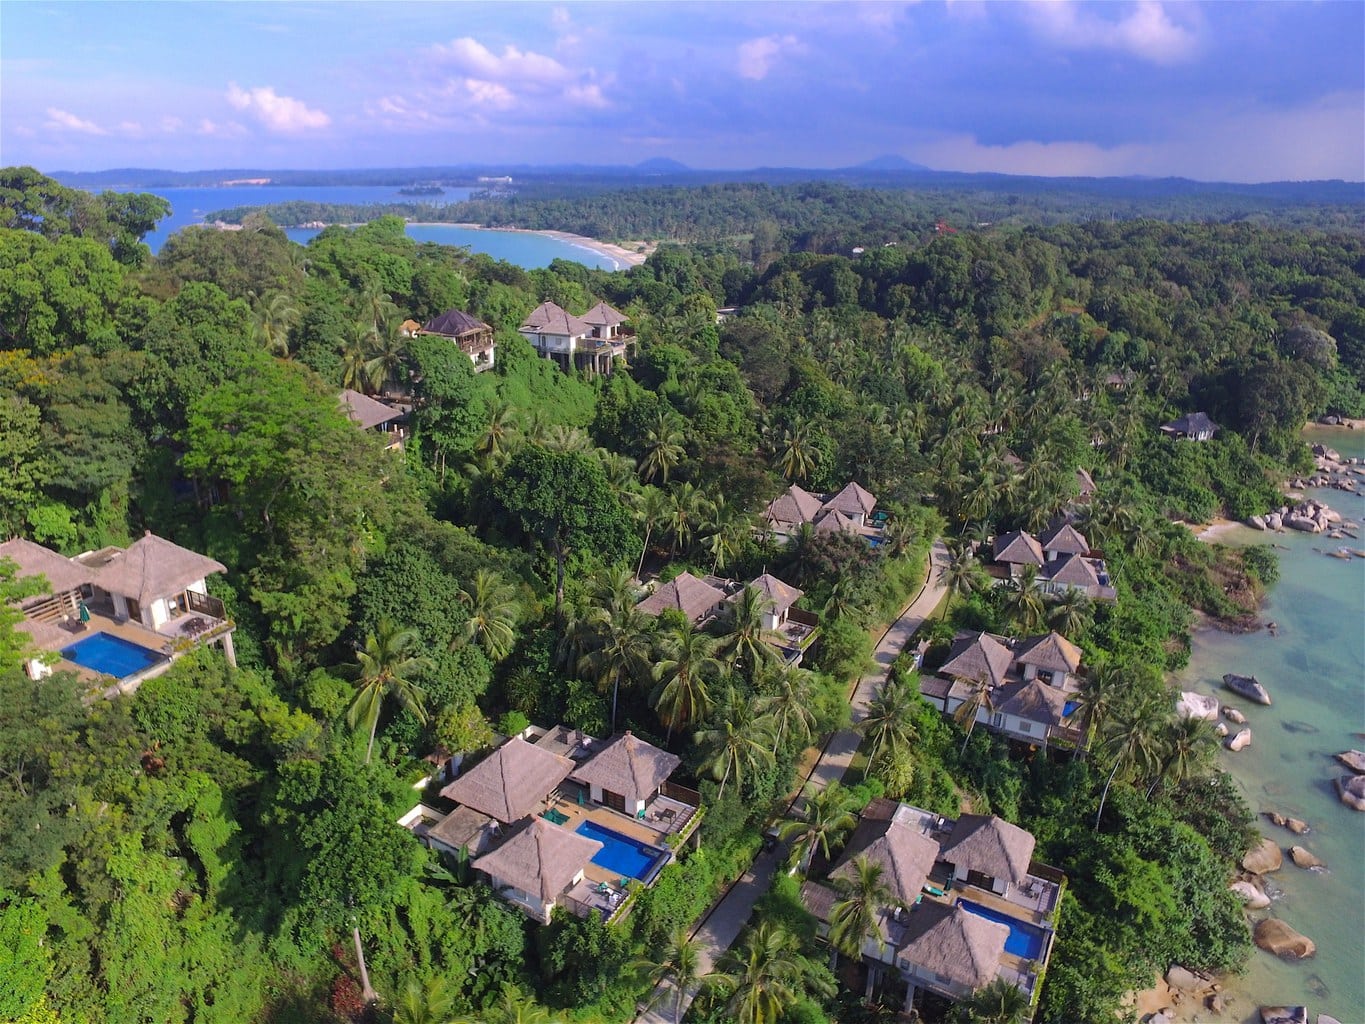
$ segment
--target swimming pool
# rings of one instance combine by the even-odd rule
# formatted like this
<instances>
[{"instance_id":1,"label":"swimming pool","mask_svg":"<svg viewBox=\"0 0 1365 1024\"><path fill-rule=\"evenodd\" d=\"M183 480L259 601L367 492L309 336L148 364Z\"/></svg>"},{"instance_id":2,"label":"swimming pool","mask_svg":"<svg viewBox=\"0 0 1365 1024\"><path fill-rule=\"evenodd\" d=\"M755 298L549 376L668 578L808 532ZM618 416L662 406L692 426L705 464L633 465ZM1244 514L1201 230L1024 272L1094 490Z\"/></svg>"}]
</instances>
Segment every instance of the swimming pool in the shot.
<instances>
[{"instance_id":1,"label":"swimming pool","mask_svg":"<svg viewBox=\"0 0 1365 1024\"><path fill-rule=\"evenodd\" d=\"M1032 960L1041 960L1044 946L1044 934L1042 930L1002 913L986 907L964 898L958 900L958 905L968 912L972 913L991 921L1007 925L1010 931L1005 944L1005 951L1013 955Z\"/></svg>"},{"instance_id":2,"label":"swimming pool","mask_svg":"<svg viewBox=\"0 0 1365 1024\"><path fill-rule=\"evenodd\" d=\"M670 855L668 851L638 841L597 824L590 820L585 820L574 830L579 834L602 843L604 847L592 859L593 863L619 875L648 883L668 861Z\"/></svg>"},{"instance_id":3,"label":"swimming pool","mask_svg":"<svg viewBox=\"0 0 1365 1024\"><path fill-rule=\"evenodd\" d=\"M99 632L61 650L61 656L68 661L100 673L122 679L133 675L163 660L163 655L110 634Z\"/></svg>"}]
</instances>

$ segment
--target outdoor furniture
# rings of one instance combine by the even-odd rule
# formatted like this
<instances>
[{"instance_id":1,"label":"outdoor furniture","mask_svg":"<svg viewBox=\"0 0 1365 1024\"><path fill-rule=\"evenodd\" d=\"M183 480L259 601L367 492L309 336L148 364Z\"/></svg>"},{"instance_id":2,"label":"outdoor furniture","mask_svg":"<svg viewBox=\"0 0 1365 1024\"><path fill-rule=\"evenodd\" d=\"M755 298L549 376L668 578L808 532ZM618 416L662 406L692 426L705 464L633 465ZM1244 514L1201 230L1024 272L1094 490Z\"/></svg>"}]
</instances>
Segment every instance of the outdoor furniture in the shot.
<instances>
[{"instance_id":1,"label":"outdoor furniture","mask_svg":"<svg viewBox=\"0 0 1365 1024\"><path fill-rule=\"evenodd\" d=\"M563 825L569 820L569 816L554 808L549 808L541 814L541 817L556 825Z\"/></svg>"}]
</instances>

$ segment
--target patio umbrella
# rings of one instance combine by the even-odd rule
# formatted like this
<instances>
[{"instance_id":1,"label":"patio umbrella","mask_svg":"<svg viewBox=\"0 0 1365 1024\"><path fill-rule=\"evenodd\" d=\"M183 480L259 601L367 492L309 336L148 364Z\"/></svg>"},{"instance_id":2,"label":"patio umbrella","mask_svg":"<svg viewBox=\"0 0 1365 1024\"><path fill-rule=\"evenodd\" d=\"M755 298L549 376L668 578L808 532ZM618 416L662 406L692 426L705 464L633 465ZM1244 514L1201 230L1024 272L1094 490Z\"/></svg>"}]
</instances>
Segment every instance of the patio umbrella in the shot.
<instances>
[{"instance_id":1,"label":"patio umbrella","mask_svg":"<svg viewBox=\"0 0 1365 1024\"><path fill-rule=\"evenodd\" d=\"M79 620L83 623L89 623L91 619L90 611L84 601L79 602L78 609Z\"/></svg>"}]
</instances>

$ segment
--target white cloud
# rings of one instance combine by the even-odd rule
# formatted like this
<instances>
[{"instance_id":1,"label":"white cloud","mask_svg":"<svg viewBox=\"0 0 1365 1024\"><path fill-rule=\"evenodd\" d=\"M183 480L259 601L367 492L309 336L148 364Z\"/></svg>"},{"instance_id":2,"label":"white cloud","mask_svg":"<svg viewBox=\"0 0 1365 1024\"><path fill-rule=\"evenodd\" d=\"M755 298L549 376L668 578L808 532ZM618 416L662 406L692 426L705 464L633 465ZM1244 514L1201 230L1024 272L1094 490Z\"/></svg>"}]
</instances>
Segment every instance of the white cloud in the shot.
<instances>
[{"instance_id":1,"label":"white cloud","mask_svg":"<svg viewBox=\"0 0 1365 1024\"><path fill-rule=\"evenodd\" d=\"M503 110L508 109L516 102L511 91L502 84L473 78L463 79L463 87L470 101L477 105Z\"/></svg>"},{"instance_id":2,"label":"white cloud","mask_svg":"<svg viewBox=\"0 0 1365 1024\"><path fill-rule=\"evenodd\" d=\"M579 85L571 85L565 89L564 96L575 105L600 109L608 107L609 103L605 98L599 85L595 83L587 83Z\"/></svg>"},{"instance_id":3,"label":"white cloud","mask_svg":"<svg viewBox=\"0 0 1365 1024\"><path fill-rule=\"evenodd\" d=\"M226 95L229 103L236 109L250 114L271 131L283 134L291 134L323 128L330 124L330 117L323 111L310 108L301 100L278 95L272 87L258 87L246 90L231 82Z\"/></svg>"},{"instance_id":4,"label":"white cloud","mask_svg":"<svg viewBox=\"0 0 1365 1024\"><path fill-rule=\"evenodd\" d=\"M118 128L118 132L128 135L140 136L143 132L143 127L139 122L133 121L124 121L119 123Z\"/></svg>"},{"instance_id":5,"label":"white cloud","mask_svg":"<svg viewBox=\"0 0 1365 1024\"><path fill-rule=\"evenodd\" d=\"M462 37L447 44L435 46L432 51L439 59L471 77L490 82L525 82L545 85L563 82L573 77L570 70L552 57L528 51L521 51L509 44L499 56L472 37Z\"/></svg>"},{"instance_id":6,"label":"white cloud","mask_svg":"<svg viewBox=\"0 0 1365 1024\"><path fill-rule=\"evenodd\" d=\"M787 34L782 36L772 35L756 38L740 44L738 48L738 74L746 79L761 80L766 77L779 57L804 52L805 46L793 35Z\"/></svg>"},{"instance_id":7,"label":"white cloud","mask_svg":"<svg viewBox=\"0 0 1365 1024\"><path fill-rule=\"evenodd\" d=\"M106 131L94 122L81 118L74 114L54 107L48 107L46 113L48 118L45 127L53 130L66 131L95 135L106 135Z\"/></svg>"},{"instance_id":8,"label":"white cloud","mask_svg":"<svg viewBox=\"0 0 1365 1024\"><path fill-rule=\"evenodd\" d=\"M1192 28L1174 21L1159 0L1140 0L1116 21L1095 11L1111 12L1120 8L1116 5L1081 6L1068 0L1038 0L1027 7L1030 22L1039 33L1061 47L1079 50L1118 50L1157 64L1177 63L1192 58L1199 50L1199 38Z\"/></svg>"},{"instance_id":9,"label":"white cloud","mask_svg":"<svg viewBox=\"0 0 1365 1024\"><path fill-rule=\"evenodd\" d=\"M161 119L160 126L162 131L169 134L173 134L179 131L183 128L183 122L179 117L173 116L168 116Z\"/></svg>"},{"instance_id":10,"label":"white cloud","mask_svg":"<svg viewBox=\"0 0 1365 1024\"><path fill-rule=\"evenodd\" d=\"M236 121L216 122L207 118L201 118L195 130L199 135L226 137L238 137L247 133L245 126Z\"/></svg>"}]
</instances>

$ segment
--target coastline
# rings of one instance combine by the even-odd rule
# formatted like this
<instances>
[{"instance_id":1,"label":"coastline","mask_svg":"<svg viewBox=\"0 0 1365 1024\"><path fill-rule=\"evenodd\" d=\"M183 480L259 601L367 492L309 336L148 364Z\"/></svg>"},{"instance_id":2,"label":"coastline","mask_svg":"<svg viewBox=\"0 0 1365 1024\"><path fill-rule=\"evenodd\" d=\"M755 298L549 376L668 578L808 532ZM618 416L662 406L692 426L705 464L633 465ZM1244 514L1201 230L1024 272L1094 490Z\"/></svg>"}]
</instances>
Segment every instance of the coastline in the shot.
<instances>
[{"instance_id":1,"label":"coastline","mask_svg":"<svg viewBox=\"0 0 1365 1024\"><path fill-rule=\"evenodd\" d=\"M408 225L418 227L456 227L472 230L532 234L556 239L612 259L624 267L636 266L644 263L647 258L657 247L657 243L641 243L644 251L637 251L612 243L563 231L501 227L493 228L470 222L438 222L406 221Z\"/></svg>"}]
</instances>

